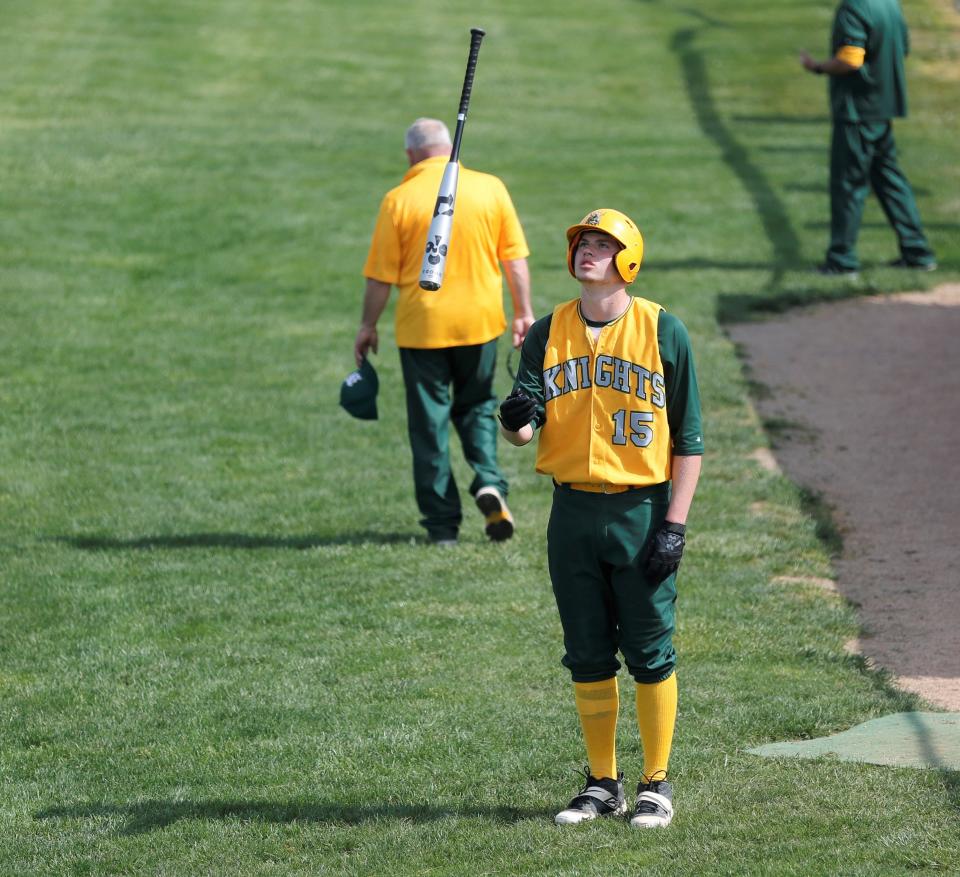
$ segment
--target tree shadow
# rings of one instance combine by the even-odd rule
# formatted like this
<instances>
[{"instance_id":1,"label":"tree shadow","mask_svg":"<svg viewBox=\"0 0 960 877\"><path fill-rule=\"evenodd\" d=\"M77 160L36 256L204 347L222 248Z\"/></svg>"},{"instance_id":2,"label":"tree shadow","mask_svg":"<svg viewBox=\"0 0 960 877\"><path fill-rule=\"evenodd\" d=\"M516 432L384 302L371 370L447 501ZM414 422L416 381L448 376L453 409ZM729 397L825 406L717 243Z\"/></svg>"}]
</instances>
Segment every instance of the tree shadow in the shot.
<instances>
[{"instance_id":1,"label":"tree shadow","mask_svg":"<svg viewBox=\"0 0 960 877\"><path fill-rule=\"evenodd\" d=\"M106 536L82 535L52 537L52 541L59 542L84 551L136 550L174 550L196 548L220 548L246 550L266 549L306 550L320 547L368 544L411 544L426 540L411 533L388 533L368 531L324 536L317 534L281 536L232 532L207 532L161 535L151 535L124 539Z\"/></svg>"},{"instance_id":2,"label":"tree shadow","mask_svg":"<svg viewBox=\"0 0 960 877\"><path fill-rule=\"evenodd\" d=\"M692 257L694 258L671 260L662 260L652 259L648 262L644 262L643 271L648 274L652 272L684 270L696 271L709 270L740 271L769 271L774 270L774 264L768 261L720 260Z\"/></svg>"},{"instance_id":3,"label":"tree shadow","mask_svg":"<svg viewBox=\"0 0 960 877\"><path fill-rule=\"evenodd\" d=\"M923 221L923 229L930 229L948 231L955 231L960 229L960 223L950 222L933 222ZM809 221L804 224L805 228L816 230L830 230L830 225L829 221L822 220L820 221ZM890 225L884 221L862 221L860 227L867 229L889 229Z\"/></svg>"},{"instance_id":4,"label":"tree shadow","mask_svg":"<svg viewBox=\"0 0 960 877\"><path fill-rule=\"evenodd\" d=\"M955 809L960 811L960 771L942 770L939 773L944 786L945 792L950 802Z\"/></svg>"},{"instance_id":5,"label":"tree shadow","mask_svg":"<svg viewBox=\"0 0 960 877\"><path fill-rule=\"evenodd\" d=\"M813 153L827 155L827 149L824 145L818 144L769 144L756 146L757 150L761 152L777 154L808 154ZM824 165L826 162L826 158L824 158Z\"/></svg>"},{"instance_id":6,"label":"tree shadow","mask_svg":"<svg viewBox=\"0 0 960 877\"><path fill-rule=\"evenodd\" d=\"M877 295L902 289L917 288L904 282L895 287L880 285L869 277L865 279L861 272L861 276L848 279L840 278L825 286L799 286L793 289L786 288L765 290L762 294L738 293L723 293L717 297L715 312L720 325L750 322L797 308L829 302L835 302L867 295ZM863 272L879 269L887 272L887 279L897 270L882 264L864 264ZM950 262L939 262L940 270L948 273L960 270L960 265ZM915 272L901 271L904 276ZM924 273L921 277L928 278L932 276ZM749 264L745 263L744 268L750 268Z\"/></svg>"},{"instance_id":7,"label":"tree shadow","mask_svg":"<svg viewBox=\"0 0 960 877\"><path fill-rule=\"evenodd\" d=\"M710 27L723 28L730 28L730 24L720 19L710 17L701 10L691 6L675 6L676 10L699 20Z\"/></svg>"},{"instance_id":8,"label":"tree shadow","mask_svg":"<svg viewBox=\"0 0 960 877\"><path fill-rule=\"evenodd\" d=\"M829 184L826 179L821 183L790 182L783 184L783 188L787 191L808 194L829 195ZM911 187L915 195L920 196L928 196L932 193L930 190L920 186L916 186L911 183ZM948 223L933 225L925 222L924 227L937 227L954 228L956 224ZM829 227L828 223L822 224Z\"/></svg>"},{"instance_id":9,"label":"tree shadow","mask_svg":"<svg viewBox=\"0 0 960 877\"><path fill-rule=\"evenodd\" d=\"M906 718L911 725L923 751L924 756L928 763L937 764L940 756L932 742L929 731L920 720L916 712L909 712ZM944 785L944 790L951 804L955 809L960 810L960 771L944 768L938 768L937 771Z\"/></svg>"},{"instance_id":10,"label":"tree shadow","mask_svg":"<svg viewBox=\"0 0 960 877\"><path fill-rule=\"evenodd\" d=\"M447 806L432 804L394 804L376 803L364 805L337 804L320 801L281 802L232 800L182 801L152 799L130 803L81 803L47 808L34 814L36 820L124 818L125 822L117 833L121 835L139 835L163 829L181 820L223 820L285 824L298 822L353 826L370 822L407 821L415 823L427 823L450 818L477 818L504 824L511 824L529 819L543 819L545 814L542 810L520 807L477 805L458 803Z\"/></svg>"},{"instance_id":11,"label":"tree shadow","mask_svg":"<svg viewBox=\"0 0 960 877\"><path fill-rule=\"evenodd\" d=\"M830 116L818 115L811 116L774 114L762 115L754 115L738 114L731 117L733 121L740 123L756 124L795 125L829 125L831 121Z\"/></svg>"},{"instance_id":12,"label":"tree shadow","mask_svg":"<svg viewBox=\"0 0 960 877\"><path fill-rule=\"evenodd\" d=\"M772 268L773 274L768 288L778 288L786 271L802 264L802 250L799 238L792 226L788 212L763 172L751 159L748 151L738 140L723 120L714 100L703 50L696 49L695 42L698 31L695 27L676 31L671 42L671 49L678 56L689 101L702 132L715 143L725 161L750 195L774 254ZM805 151L808 147L797 147Z\"/></svg>"},{"instance_id":13,"label":"tree shadow","mask_svg":"<svg viewBox=\"0 0 960 877\"><path fill-rule=\"evenodd\" d=\"M842 285L821 288L803 287L793 290L772 291L764 295L756 295L744 293L721 294L716 301L716 317L721 325L725 324L747 322L771 315L783 313L794 308L825 302L838 301L863 295L877 290L864 286L858 281L848 281Z\"/></svg>"}]
</instances>

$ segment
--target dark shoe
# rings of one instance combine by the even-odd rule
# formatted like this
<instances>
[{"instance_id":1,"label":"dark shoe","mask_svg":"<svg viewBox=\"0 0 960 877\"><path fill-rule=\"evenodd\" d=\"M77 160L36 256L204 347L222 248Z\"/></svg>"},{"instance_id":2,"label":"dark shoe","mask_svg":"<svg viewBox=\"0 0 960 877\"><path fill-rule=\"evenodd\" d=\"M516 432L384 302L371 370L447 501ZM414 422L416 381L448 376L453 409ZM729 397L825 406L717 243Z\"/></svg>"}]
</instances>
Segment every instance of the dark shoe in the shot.
<instances>
[{"instance_id":1,"label":"dark shoe","mask_svg":"<svg viewBox=\"0 0 960 877\"><path fill-rule=\"evenodd\" d=\"M609 778L598 779L589 774L589 768L584 768L586 783L581 792L571 800L567 807L556 815L554 820L557 825L577 824L595 819L600 816L625 815L627 810L623 784L623 772L619 773L616 780Z\"/></svg>"},{"instance_id":2,"label":"dark shoe","mask_svg":"<svg viewBox=\"0 0 960 877\"><path fill-rule=\"evenodd\" d=\"M631 827L638 828L661 828L669 825L673 817L674 811L672 800L673 792L671 784L665 780L638 784L634 815L630 820Z\"/></svg>"},{"instance_id":3,"label":"dark shoe","mask_svg":"<svg viewBox=\"0 0 960 877\"><path fill-rule=\"evenodd\" d=\"M853 278L858 277L858 269L839 266L828 263L823 263L815 267L816 273L825 276L845 276Z\"/></svg>"},{"instance_id":4,"label":"dark shoe","mask_svg":"<svg viewBox=\"0 0 960 877\"><path fill-rule=\"evenodd\" d=\"M888 263L888 267L913 270L917 271L930 272L937 270L938 266L936 262L932 261L919 263L912 263L901 257Z\"/></svg>"},{"instance_id":5,"label":"dark shoe","mask_svg":"<svg viewBox=\"0 0 960 877\"><path fill-rule=\"evenodd\" d=\"M479 489L475 497L475 501L478 508L485 517L485 533L493 541L504 541L510 539L514 532L514 521L503 497L497 488L490 486L486 486Z\"/></svg>"}]
</instances>

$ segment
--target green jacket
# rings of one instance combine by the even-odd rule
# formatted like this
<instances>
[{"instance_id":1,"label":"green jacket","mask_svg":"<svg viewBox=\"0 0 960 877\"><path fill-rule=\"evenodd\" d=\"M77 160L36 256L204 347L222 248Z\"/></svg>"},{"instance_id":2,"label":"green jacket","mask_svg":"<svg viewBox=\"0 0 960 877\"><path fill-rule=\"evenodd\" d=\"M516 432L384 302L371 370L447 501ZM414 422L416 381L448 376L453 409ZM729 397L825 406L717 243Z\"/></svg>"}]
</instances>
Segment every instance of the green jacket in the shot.
<instances>
[{"instance_id":1,"label":"green jacket","mask_svg":"<svg viewBox=\"0 0 960 877\"><path fill-rule=\"evenodd\" d=\"M830 77L830 104L833 120L847 122L877 122L907 115L907 104L904 59L909 51L909 34L898 0L842 0L836 12L831 39L831 58L843 45L866 49L863 66L853 73Z\"/></svg>"}]
</instances>

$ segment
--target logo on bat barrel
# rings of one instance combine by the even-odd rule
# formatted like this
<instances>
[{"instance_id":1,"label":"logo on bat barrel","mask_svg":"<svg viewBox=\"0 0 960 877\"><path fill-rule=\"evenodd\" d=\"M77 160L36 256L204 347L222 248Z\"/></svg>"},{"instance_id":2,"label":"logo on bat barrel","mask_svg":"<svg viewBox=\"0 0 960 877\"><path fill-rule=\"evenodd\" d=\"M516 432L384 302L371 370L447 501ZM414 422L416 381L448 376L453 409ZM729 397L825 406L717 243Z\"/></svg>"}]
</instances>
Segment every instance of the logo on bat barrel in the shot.
<instances>
[{"instance_id":1,"label":"logo on bat barrel","mask_svg":"<svg viewBox=\"0 0 960 877\"><path fill-rule=\"evenodd\" d=\"M425 254L428 262L432 265L436 265L440 263L441 259L447 255L447 244L441 244L442 239L440 235L435 235L433 241L428 240L426 244Z\"/></svg>"},{"instance_id":2,"label":"logo on bat barrel","mask_svg":"<svg viewBox=\"0 0 960 877\"><path fill-rule=\"evenodd\" d=\"M441 215L452 216L454 212L454 204L455 196L451 194L447 196L439 195L435 205L434 217ZM440 209L446 205L448 209Z\"/></svg>"}]
</instances>

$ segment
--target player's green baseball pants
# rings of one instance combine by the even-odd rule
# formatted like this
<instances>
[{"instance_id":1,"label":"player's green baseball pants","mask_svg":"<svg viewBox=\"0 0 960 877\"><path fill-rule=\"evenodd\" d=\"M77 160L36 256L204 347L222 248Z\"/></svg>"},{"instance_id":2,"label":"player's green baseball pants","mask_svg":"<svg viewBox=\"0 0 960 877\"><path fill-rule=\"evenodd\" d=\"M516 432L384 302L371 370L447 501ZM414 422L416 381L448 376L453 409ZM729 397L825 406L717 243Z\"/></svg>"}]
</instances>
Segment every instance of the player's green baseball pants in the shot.
<instances>
[{"instance_id":1,"label":"player's green baseball pants","mask_svg":"<svg viewBox=\"0 0 960 877\"><path fill-rule=\"evenodd\" d=\"M925 264L934 260L934 254L923 231L920 216L911 187L898 163L891 122L849 123L835 120L832 133L830 173L831 215L831 239L826 262L843 268L854 269L859 267L856 246L866 195L871 187L897 237L902 258L911 264Z\"/></svg>"},{"instance_id":2,"label":"player's green baseball pants","mask_svg":"<svg viewBox=\"0 0 960 877\"><path fill-rule=\"evenodd\" d=\"M472 496L483 486L495 486L505 497L508 485L497 464L497 425L494 415L497 402L493 387L498 342L494 339L484 344L436 349L399 348L405 385L409 436L412 451L416 500L422 516L421 523L433 539L456 538L462 518L461 503L449 457L449 423L453 423L461 442L465 458L475 474L469 490Z\"/></svg>"},{"instance_id":3,"label":"player's green baseball pants","mask_svg":"<svg viewBox=\"0 0 960 877\"><path fill-rule=\"evenodd\" d=\"M550 574L564 632L565 655L562 663L570 669L574 682L592 682L614 677L621 665L617 657L618 649L623 655L629 671L638 683L660 682L673 672L677 659L671 639L675 628L676 575L655 586L648 581L643 571L644 552L649 540L665 518L670 496L668 483L617 494L586 493L561 486L555 488L548 530L548 558Z\"/></svg>"}]
</instances>

